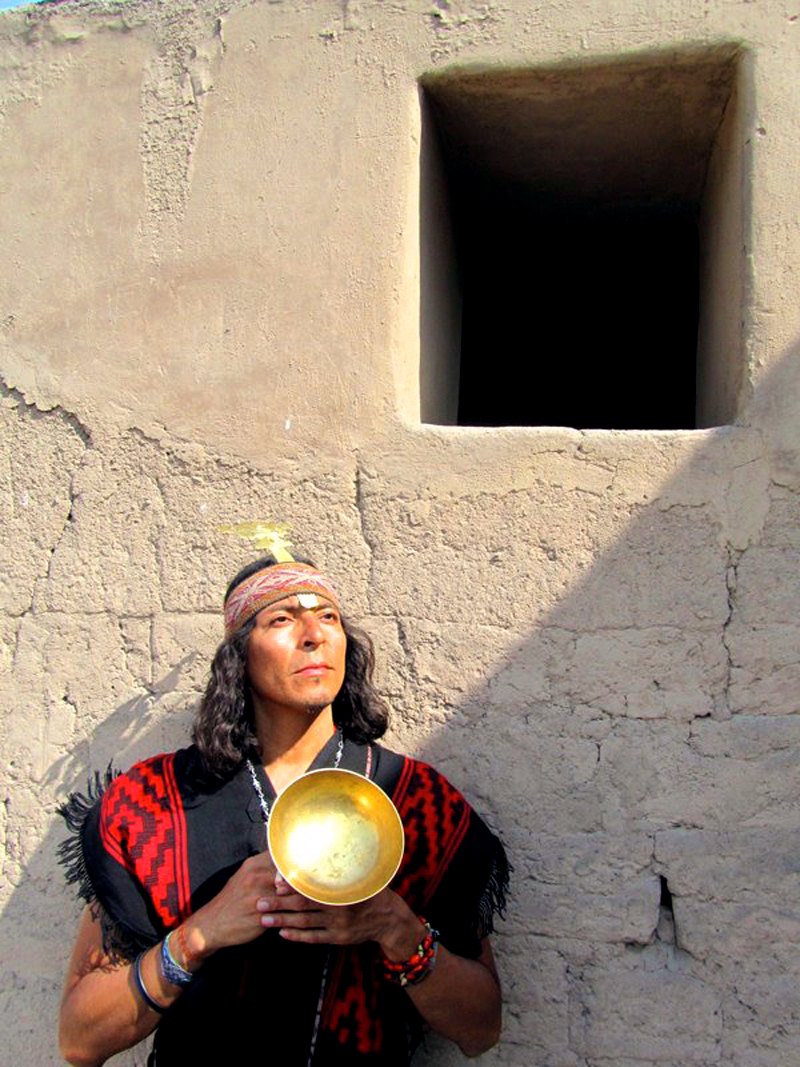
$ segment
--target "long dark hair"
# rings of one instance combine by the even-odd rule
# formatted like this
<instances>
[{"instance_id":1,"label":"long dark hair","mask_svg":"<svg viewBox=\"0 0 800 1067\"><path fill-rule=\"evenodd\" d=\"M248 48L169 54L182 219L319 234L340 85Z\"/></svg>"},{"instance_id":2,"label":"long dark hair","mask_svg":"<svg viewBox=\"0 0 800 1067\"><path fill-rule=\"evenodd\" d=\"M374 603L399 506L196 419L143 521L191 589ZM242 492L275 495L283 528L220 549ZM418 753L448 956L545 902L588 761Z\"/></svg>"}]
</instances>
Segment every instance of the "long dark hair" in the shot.
<instances>
[{"instance_id":1,"label":"long dark hair","mask_svg":"<svg viewBox=\"0 0 800 1067\"><path fill-rule=\"evenodd\" d=\"M220 644L211 663L210 678L196 714L193 737L208 772L219 778L227 777L248 757L259 758L259 753L247 667L247 651L250 634L255 624L255 616ZM374 652L372 641L367 634L342 617L342 624L347 640L344 683L332 704L333 720L346 737L360 743L370 742L384 735L388 725L389 707L373 686ZM225 601L239 584L254 573L277 563L271 555L246 565L233 579L226 590Z\"/></svg>"}]
</instances>

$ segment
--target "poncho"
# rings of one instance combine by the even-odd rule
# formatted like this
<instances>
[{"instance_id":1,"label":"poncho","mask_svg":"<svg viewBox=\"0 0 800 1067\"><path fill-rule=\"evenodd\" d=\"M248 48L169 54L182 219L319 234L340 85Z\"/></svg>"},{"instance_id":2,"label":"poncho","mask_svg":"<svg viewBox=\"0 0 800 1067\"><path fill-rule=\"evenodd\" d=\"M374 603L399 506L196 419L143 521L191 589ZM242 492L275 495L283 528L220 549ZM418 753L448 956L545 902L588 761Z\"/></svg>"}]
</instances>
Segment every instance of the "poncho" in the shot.
<instances>
[{"instance_id":1,"label":"poncho","mask_svg":"<svg viewBox=\"0 0 800 1067\"><path fill-rule=\"evenodd\" d=\"M224 781L210 778L195 746L139 762L125 774L95 780L87 796L74 794L61 811L74 835L61 847L62 859L82 898L100 913L105 950L115 959L130 960L215 896L242 862L267 847L263 817L245 765ZM290 943L271 930L251 942L219 951L207 961L157 1026L150 1065L164 1067L249 1063L252 1057L286 1067L306 1067L317 1014L320 1018L312 1063L322 1065L406 1066L421 1032L420 1020L405 990L381 978L378 945L372 942L346 947ZM509 868L502 845L448 780L427 764L372 745L371 775L397 806L405 829L405 854L391 887L441 932L441 943L456 954L476 959L482 938L492 932L494 915L504 910ZM346 741L341 767L365 773L368 746ZM336 744L335 736L318 755L311 769L331 764ZM276 796L262 768L257 768L266 797Z\"/></svg>"}]
</instances>

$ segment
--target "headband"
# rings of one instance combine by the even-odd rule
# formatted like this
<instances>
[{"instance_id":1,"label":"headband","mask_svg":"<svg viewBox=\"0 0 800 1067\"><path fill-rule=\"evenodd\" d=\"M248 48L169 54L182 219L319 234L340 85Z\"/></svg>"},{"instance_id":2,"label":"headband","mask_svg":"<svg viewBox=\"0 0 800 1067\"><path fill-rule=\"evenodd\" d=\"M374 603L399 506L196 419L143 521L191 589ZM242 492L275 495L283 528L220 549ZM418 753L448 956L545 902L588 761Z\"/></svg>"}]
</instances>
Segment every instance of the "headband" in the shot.
<instances>
[{"instance_id":1,"label":"headband","mask_svg":"<svg viewBox=\"0 0 800 1067\"><path fill-rule=\"evenodd\" d=\"M331 601L338 607L338 598L335 590L329 579L320 573L312 566L294 561L274 565L258 571L240 583L231 593L224 604L225 633L226 639L265 607L295 594L318 594Z\"/></svg>"}]
</instances>

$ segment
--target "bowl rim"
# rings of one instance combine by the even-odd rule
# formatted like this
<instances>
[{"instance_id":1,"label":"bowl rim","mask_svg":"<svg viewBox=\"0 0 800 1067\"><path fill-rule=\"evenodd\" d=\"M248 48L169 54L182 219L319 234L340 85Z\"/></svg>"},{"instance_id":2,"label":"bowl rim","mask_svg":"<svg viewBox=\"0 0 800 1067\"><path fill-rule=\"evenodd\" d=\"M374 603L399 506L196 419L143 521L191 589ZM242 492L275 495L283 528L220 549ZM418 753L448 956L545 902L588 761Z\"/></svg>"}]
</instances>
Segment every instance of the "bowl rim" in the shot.
<instances>
[{"instance_id":1,"label":"bowl rim","mask_svg":"<svg viewBox=\"0 0 800 1067\"><path fill-rule=\"evenodd\" d=\"M363 773L345 768L322 767L309 770L300 775L287 785L276 798L271 809L267 826L267 842L269 854L277 870L288 884L298 893L308 899L325 906L334 907L344 907L364 902L381 892L389 885L399 869L405 853L405 829L399 812L391 797L377 782ZM366 782L383 796L388 803L388 807L394 814L399 830L399 842L398 855L395 865L382 885L365 895L339 901L324 900L298 888L283 869L275 856L272 841L272 833L273 817L283 798L299 783L304 782L311 777L320 774L349 776Z\"/></svg>"}]
</instances>

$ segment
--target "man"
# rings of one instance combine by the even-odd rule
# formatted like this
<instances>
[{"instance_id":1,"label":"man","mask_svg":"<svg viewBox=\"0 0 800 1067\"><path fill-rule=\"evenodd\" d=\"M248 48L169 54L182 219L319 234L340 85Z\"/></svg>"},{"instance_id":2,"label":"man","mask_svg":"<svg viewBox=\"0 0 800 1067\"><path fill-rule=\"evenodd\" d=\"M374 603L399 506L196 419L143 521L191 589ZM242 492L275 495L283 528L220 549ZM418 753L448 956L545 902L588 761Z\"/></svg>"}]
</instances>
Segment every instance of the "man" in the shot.
<instances>
[{"instance_id":1,"label":"man","mask_svg":"<svg viewBox=\"0 0 800 1067\"><path fill-rule=\"evenodd\" d=\"M368 639L342 618L334 585L309 563L267 557L247 567L232 580L225 597L225 631L198 714L191 748L146 760L109 782L102 799L74 796L63 812L76 836L61 852L87 904L67 975L61 1008L60 1041L63 1055L72 1064L93 1067L156 1031L151 1066L240 1063L255 1054L284 1067L295 1065L406 1065L424 1023L457 1043L467 1055L477 1055L496 1043L500 1027L500 990L489 942L493 914L503 908L508 869L502 847L457 791L436 770L373 744L386 730L387 708L372 686L372 649ZM407 846L393 885L363 903L341 907L320 905L296 893L278 873L265 847L265 824L276 795L306 770L338 765L371 777L393 798L404 825Z\"/></svg>"}]
</instances>

